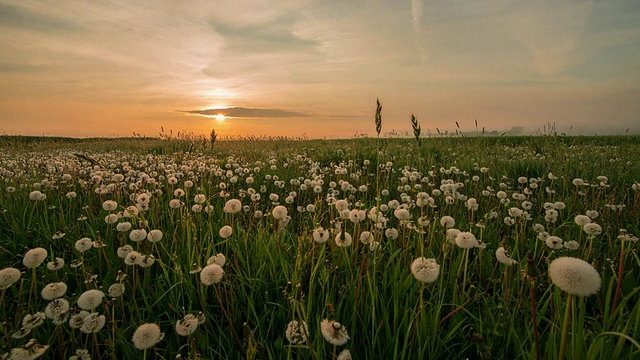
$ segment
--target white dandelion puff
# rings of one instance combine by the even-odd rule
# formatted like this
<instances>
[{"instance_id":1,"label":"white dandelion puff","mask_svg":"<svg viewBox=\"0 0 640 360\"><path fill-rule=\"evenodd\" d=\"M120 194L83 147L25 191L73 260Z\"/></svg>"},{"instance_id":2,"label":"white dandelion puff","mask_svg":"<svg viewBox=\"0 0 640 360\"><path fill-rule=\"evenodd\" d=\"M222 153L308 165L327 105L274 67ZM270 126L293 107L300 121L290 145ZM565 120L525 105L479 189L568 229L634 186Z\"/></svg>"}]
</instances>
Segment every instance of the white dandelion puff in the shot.
<instances>
[{"instance_id":1,"label":"white dandelion puff","mask_svg":"<svg viewBox=\"0 0 640 360\"><path fill-rule=\"evenodd\" d=\"M200 273L201 283L206 286L210 286L221 281L224 274L223 268L216 263L205 266Z\"/></svg>"},{"instance_id":2,"label":"white dandelion puff","mask_svg":"<svg viewBox=\"0 0 640 360\"><path fill-rule=\"evenodd\" d=\"M577 258L569 257L560 257L551 262L549 269L549 276L554 284L564 291L572 295L585 296L593 295L600 289L601 283L601 279L600 275L592 265L585 261Z\"/></svg>"},{"instance_id":3,"label":"white dandelion puff","mask_svg":"<svg viewBox=\"0 0 640 360\"><path fill-rule=\"evenodd\" d=\"M320 323L321 332L326 341L333 345L337 346L341 346L347 343L348 340L350 339L346 330L339 322L331 320L325 319Z\"/></svg>"},{"instance_id":4,"label":"white dandelion puff","mask_svg":"<svg viewBox=\"0 0 640 360\"><path fill-rule=\"evenodd\" d=\"M151 348L157 344L163 337L160 328L157 324L153 323L146 323L139 326L134 333L132 337L133 346L140 350L145 350Z\"/></svg>"},{"instance_id":5,"label":"white dandelion puff","mask_svg":"<svg viewBox=\"0 0 640 360\"><path fill-rule=\"evenodd\" d=\"M431 258L417 257L412 263L410 268L413 275L418 281L425 283L431 283L437 280L440 271L440 267L437 263L435 259Z\"/></svg>"}]
</instances>

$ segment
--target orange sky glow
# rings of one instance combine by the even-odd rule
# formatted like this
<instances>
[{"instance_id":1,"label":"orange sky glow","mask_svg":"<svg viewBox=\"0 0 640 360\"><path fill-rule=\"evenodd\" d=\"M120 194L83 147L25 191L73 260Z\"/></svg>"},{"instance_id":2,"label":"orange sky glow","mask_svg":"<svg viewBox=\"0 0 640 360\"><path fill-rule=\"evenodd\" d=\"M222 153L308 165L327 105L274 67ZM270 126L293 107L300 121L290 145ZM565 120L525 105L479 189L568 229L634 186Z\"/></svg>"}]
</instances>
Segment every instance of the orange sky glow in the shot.
<instances>
[{"instance_id":1,"label":"orange sky glow","mask_svg":"<svg viewBox=\"0 0 640 360\"><path fill-rule=\"evenodd\" d=\"M87 137L131 136L133 132L156 137L161 128L207 135L213 127L222 136L273 135L343 138L361 134L374 135L375 100L379 97L383 105L383 132L402 133L410 129L409 115L416 114L424 133L456 129L456 120L465 131L475 131L475 120L488 131L532 133L551 122L568 134L640 133L640 24L640 9L635 0L609 1L522 1L491 0L479 2L416 0L316 0L160 1L48 2L0 0L0 134Z\"/></svg>"}]
</instances>

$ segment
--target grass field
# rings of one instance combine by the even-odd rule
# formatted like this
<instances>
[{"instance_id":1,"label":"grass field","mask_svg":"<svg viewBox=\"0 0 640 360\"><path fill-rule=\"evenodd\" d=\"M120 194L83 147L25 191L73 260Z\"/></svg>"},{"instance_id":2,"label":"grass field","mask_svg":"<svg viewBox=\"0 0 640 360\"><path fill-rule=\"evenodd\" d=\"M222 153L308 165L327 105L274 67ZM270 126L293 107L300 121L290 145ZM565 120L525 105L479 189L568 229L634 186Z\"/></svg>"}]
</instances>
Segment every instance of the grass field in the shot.
<instances>
[{"instance_id":1,"label":"grass field","mask_svg":"<svg viewBox=\"0 0 640 360\"><path fill-rule=\"evenodd\" d=\"M450 138L398 139L217 141L214 146L203 139L55 139L0 137L0 310L3 316L0 348L8 358L43 354L43 358L114 359L187 359L419 359L423 358L544 359L628 359L640 357L640 261L637 238L640 234L640 136L595 137L480 137ZM552 261L566 256L587 261L576 268L570 263L555 273L549 270Z\"/></svg>"}]
</instances>

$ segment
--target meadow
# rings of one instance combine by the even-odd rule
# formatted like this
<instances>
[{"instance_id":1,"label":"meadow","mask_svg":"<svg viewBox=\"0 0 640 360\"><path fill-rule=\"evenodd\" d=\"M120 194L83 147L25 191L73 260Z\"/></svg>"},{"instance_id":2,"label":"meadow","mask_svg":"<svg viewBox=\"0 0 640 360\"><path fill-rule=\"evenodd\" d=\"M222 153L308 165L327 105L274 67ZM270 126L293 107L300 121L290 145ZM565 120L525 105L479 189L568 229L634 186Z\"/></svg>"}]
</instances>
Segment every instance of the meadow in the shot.
<instances>
[{"instance_id":1,"label":"meadow","mask_svg":"<svg viewBox=\"0 0 640 360\"><path fill-rule=\"evenodd\" d=\"M0 137L0 264L1 358L110 359L559 359L640 359L640 283L638 243L640 216L640 136L586 137L552 136L506 137L479 136L408 139L367 138L346 140L240 139L211 142L207 139L169 138L92 139L88 140Z\"/></svg>"}]
</instances>

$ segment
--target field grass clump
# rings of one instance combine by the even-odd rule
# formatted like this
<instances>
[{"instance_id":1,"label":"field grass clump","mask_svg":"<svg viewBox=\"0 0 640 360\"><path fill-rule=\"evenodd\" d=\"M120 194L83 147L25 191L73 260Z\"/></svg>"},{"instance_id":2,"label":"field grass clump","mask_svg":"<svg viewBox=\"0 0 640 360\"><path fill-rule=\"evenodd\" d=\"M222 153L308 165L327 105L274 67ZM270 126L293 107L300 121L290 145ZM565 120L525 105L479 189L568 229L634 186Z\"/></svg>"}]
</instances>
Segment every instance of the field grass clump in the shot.
<instances>
[{"instance_id":1,"label":"field grass clump","mask_svg":"<svg viewBox=\"0 0 640 360\"><path fill-rule=\"evenodd\" d=\"M419 138L419 123L415 119L416 139L299 140L217 139L215 143L184 138L68 141L64 139L1 138L0 145L0 309L2 316L0 347L3 357L89 358L320 359L338 358L371 359L465 358L500 359L573 358L577 359L634 358L640 355L640 299L638 243L640 216L640 137Z\"/></svg>"}]
</instances>

